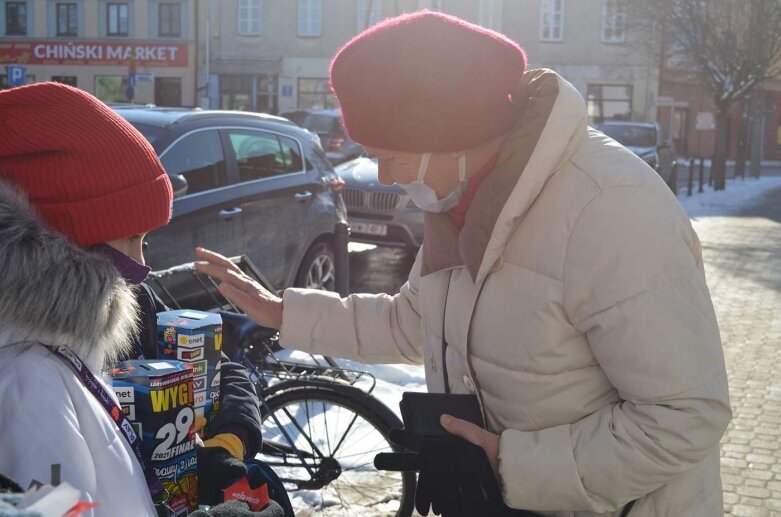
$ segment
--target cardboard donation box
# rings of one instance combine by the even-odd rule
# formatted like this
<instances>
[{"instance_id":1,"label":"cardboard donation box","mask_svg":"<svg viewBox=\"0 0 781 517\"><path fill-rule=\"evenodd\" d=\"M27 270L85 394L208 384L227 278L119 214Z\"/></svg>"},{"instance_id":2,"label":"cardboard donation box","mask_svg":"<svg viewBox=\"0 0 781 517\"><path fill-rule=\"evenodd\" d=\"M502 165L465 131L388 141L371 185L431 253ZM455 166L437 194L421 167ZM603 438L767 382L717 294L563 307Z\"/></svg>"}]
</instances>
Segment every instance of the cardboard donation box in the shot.
<instances>
[{"instance_id":1,"label":"cardboard donation box","mask_svg":"<svg viewBox=\"0 0 781 517\"><path fill-rule=\"evenodd\" d=\"M157 313L158 351L158 358L182 361L193 370L193 396L196 415L205 417L210 422L219 408L220 392L220 368L222 340L222 320L220 315L193 310L178 310Z\"/></svg>"},{"instance_id":2,"label":"cardboard donation box","mask_svg":"<svg viewBox=\"0 0 781 517\"><path fill-rule=\"evenodd\" d=\"M111 373L113 389L125 414L141 438L143 455L154 469L168 495L167 505L173 510L176 517L184 516L198 508L197 459L195 445L195 412L193 402L193 370L178 361L146 360L131 360L120 363Z\"/></svg>"}]
</instances>

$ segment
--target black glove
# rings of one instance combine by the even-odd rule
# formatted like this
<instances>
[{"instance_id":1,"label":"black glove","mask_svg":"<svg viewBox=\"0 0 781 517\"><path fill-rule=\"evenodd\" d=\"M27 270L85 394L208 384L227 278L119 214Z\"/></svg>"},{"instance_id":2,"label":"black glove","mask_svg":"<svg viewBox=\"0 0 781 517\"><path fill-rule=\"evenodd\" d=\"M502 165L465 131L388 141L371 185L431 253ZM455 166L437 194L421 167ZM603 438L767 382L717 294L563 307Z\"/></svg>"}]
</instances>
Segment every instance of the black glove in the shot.
<instances>
[{"instance_id":1,"label":"black glove","mask_svg":"<svg viewBox=\"0 0 781 517\"><path fill-rule=\"evenodd\" d=\"M390 442L414 452L382 453L375 457L375 467L380 470L419 471L415 500L416 510L426 517L430 508L434 514L446 517L469 517L477 515L506 516L520 516L533 514L509 508L505 505L495 476L483 449L455 436L439 437L424 437L408 431L395 429L389 432Z\"/></svg>"},{"instance_id":2,"label":"black glove","mask_svg":"<svg viewBox=\"0 0 781 517\"><path fill-rule=\"evenodd\" d=\"M242 461L234 457L225 449L221 447L203 447L197 446L197 464L199 505L214 505L223 502L223 490L247 474L247 467Z\"/></svg>"},{"instance_id":3,"label":"black glove","mask_svg":"<svg viewBox=\"0 0 781 517\"><path fill-rule=\"evenodd\" d=\"M248 504L241 501L234 500L215 506L208 510L199 510L190 514L190 517L285 517L283 509L276 502L272 501L260 511L256 512L252 512Z\"/></svg>"}]
</instances>

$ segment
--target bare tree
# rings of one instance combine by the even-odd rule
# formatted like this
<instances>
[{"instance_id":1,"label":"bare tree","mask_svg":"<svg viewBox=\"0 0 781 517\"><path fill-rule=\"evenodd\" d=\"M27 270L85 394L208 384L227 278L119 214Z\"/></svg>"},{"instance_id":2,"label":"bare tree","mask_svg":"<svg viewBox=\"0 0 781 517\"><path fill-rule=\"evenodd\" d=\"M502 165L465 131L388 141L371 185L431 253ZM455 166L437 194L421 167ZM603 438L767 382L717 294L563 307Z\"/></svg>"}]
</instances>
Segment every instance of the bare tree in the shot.
<instances>
[{"instance_id":1,"label":"bare tree","mask_svg":"<svg viewBox=\"0 0 781 517\"><path fill-rule=\"evenodd\" d=\"M712 170L715 189L724 189L728 138L729 115L733 106L760 83L781 74L781 0L626 0L636 29L648 35L657 34L654 50L661 61L660 71L669 69L678 73L689 73L709 90L716 113L716 144ZM646 43L654 39L638 38Z\"/></svg>"}]
</instances>

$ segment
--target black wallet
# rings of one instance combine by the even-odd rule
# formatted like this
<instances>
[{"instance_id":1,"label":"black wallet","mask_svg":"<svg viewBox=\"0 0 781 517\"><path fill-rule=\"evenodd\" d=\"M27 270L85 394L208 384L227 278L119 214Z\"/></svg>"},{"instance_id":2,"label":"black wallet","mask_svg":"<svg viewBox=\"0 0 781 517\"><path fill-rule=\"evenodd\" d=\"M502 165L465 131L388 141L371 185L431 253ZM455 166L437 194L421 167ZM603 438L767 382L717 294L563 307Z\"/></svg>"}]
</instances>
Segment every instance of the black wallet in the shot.
<instances>
[{"instance_id":1,"label":"black wallet","mask_svg":"<svg viewBox=\"0 0 781 517\"><path fill-rule=\"evenodd\" d=\"M447 414L471 422L481 427L485 428L481 410L476 395L470 394L448 394L438 393L404 392L400 403L400 407L405 429L413 432L422 436L431 437L450 436L439 423L440 415Z\"/></svg>"}]
</instances>

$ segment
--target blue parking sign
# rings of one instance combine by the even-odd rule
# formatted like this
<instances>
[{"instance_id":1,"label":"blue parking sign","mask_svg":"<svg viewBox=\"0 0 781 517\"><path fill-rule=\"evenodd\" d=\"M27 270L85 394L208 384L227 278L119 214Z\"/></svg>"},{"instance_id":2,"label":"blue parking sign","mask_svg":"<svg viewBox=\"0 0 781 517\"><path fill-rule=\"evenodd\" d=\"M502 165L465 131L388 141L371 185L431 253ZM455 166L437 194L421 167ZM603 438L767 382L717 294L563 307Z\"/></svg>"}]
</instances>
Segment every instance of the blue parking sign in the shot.
<instances>
[{"instance_id":1,"label":"blue parking sign","mask_svg":"<svg viewBox=\"0 0 781 517\"><path fill-rule=\"evenodd\" d=\"M26 84L26 69L24 66L14 65L7 65L6 67L8 79L8 86L18 86Z\"/></svg>"}]
</instances>

